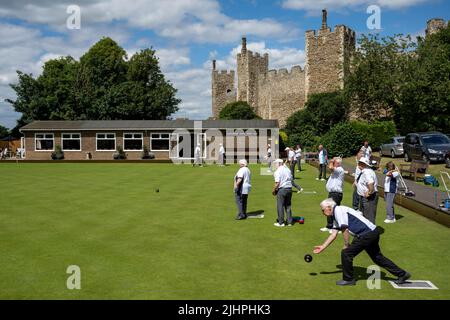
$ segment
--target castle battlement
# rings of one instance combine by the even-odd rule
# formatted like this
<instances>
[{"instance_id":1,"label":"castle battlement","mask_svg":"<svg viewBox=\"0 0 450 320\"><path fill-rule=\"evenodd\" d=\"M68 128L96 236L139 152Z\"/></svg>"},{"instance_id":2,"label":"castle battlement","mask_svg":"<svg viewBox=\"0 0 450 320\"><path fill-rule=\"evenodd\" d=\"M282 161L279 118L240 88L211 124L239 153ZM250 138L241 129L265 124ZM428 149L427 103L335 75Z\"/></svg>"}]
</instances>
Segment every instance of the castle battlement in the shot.
<instances>
[{"instance_id":1,"label":"castle battlement","mask_svg":"<svg viewBox=\"0 0 450 320\"><path fill-rule=\"evenodd\" d=\"M331 28L330 28L315 30L309 30L305 32L305 37L309 40L318 40L321 36L328 35L343 34L354 38L356 35L355 31L354 31L350 28L344 25L336 25L332 31Z\"/></svg>"},{"instance_id":2,"label":"castle battlement","mask_svg":"<svg viewBox=\"0 0 450 320\"><path fill-rule=\"evenodd\" d=\"M233 70L214 70L213 73L215 73L217 75L234 75L235 73L235 71Z\"/></svg>"},{"instance_id":3,"label":"castle battlement","mask_svg":"<svg viewBox=\"0 0 450 320\"><path fill-rule=\"evenodd\" d=\"M304 73L304 70L302 70L301 66L294 66L289 70L286 68L282 68L277 70L275 69L270 70L266 73L261 75L260 79L264 81L268 80L272 80L281 78L285 78L294 75L298 75Z\"/></svg>"}]
</instances>

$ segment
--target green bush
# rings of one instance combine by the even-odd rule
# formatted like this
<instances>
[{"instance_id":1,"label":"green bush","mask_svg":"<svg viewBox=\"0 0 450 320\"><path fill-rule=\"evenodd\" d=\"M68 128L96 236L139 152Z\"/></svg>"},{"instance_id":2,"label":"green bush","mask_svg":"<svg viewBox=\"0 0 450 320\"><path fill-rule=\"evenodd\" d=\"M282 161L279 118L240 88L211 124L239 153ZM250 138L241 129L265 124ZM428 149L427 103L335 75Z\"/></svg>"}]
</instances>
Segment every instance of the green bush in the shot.
<instances>
[{"instance_id":1,"label":"green bush","mask_svg":"<svg viewBox=\"0 0 450 320\"><path fill-rule=\"evenodd\" d=\"M316 149L319 144L320 138L321 137L316 136L314 130L309 128L305 127L303 132L298 133L294 133L290 135L289 136L288 142L289 146L294 146L294 148L297 144L301 145L303 150L310 149Z\"/></svg>"},{"instance_id":2,"label":"green bush","mask_svg":"<svg viewBox=\"0 0 450 320\"><path fill-rule=\"evenodd\" d=\"M351 124L347 122L343 122L338 124L333 127L322 137L321 142L323 144L324 148L328 150L328 154L329 158L336 156L344 155L342 157L348 157L354 155L358 151L361 146L361 141L365 139L361 136L357 130L355 130Z\"/></svg>"},{"instance_id":3,"label":"green bush","mask_svg":"<svg viewBox=\"0 0 450 320\"><path fill-rule=\"evenodd\" d=\"M359 142L361 146L364 140L368 140L373 150L379 150L380 145L386 142L390 139L397 134L395 125L393 121L381 121L375 122L370 124L365 122L359 121L350 122L352 127L362 138L362 141Z\"/></svg>"},{"instance_id":4,"label":"green bush","mask_svg":"<svg viewBox=\"0 0 450 320\"><path fill-rule=\"evenodd\" d=\"M231 103L227 104L219 113L219 118L225 120L242 120L261 119L255 113L251 107L247 102L243 101L238 101Z\"/></svg>"}]
</instances>

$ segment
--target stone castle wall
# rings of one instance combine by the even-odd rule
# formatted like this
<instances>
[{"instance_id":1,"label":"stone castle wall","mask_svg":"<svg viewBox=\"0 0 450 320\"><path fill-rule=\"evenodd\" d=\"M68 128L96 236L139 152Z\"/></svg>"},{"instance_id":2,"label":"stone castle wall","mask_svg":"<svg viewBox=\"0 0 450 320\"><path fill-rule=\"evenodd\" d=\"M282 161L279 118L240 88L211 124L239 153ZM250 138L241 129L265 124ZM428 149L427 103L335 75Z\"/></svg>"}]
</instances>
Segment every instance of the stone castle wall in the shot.
<instances>
[{"instance_id":1,"label":"stone castle wall","mask_svg":"<svg viewBox=\"0 0 450 320\"><path fill-rule=\"evenodd\" d=\"M235 71L219 71L215 70L215 66L213 66L212 79L212 109L214 118L218 118L220 112L223 107L229 103L236 101L236 91L234 86L235 80Z\"/></svg>"},{"instance_id":2,"label":"stone castle wall","mask_svg":"<svg viewBox=\"0 0 450 320\"><path fill-rule=\"evenodd\" d=\"M264 119L278 119L281 127L285 126L287 118L295 112L303 108L305 101L305 74L300 66L294 66L289 73L287 69L271 70L266 73L259 78L258 116Z\"/></svg>"}]
</instances>

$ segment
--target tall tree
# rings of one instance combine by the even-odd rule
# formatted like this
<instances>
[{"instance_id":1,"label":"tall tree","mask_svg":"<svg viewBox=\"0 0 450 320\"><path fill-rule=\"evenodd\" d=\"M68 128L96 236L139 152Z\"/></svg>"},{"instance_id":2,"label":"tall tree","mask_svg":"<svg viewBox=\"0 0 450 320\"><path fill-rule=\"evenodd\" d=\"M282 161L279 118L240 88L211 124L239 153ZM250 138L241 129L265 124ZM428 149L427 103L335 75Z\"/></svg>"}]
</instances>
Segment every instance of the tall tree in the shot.
<instances>
[{"instance_id":1,"label":"tall tree","mask_svg":"<svg viewBox=\"0 0 450 320\"><path fill-rule=\"evenodd\" d=\"M135 54L128 62L125 50L110 38L103 38L93 46L77 61L71 57L67 57L51 60L44 64L42 74L36 78L31 75L18 71L19 83L11 85L17 95L16 100L8 100L17 112L21 112L22 116L17 125L22 125L34 120L70 120L137 119L165 119L177 111L180 100L175 97L177 91L162 73L154 50L147 49Z\"/></svg>"},{"instance_id":2,"label":"tall tree","mask_svg":"<svg viewBox=\"0 0 450 320\"><path fill-rule=\"evenodd\" d=\"M244 120L257 119L261 118L257 116L254 111L248 103L244 101L233 102L228 104L220 111L219 116L220 119L229 120Z\"/></svg>"},{"instance_id":3,"label":"tall tree","mask_svg":"<svg viewBox=\"0 0 450 320\"><path fill-rule=\"evenodd\" d=\"M0 138L1 138L5 137L9 135L9 129L1 125L0 126Z\"/></svg>"}]
</instances>

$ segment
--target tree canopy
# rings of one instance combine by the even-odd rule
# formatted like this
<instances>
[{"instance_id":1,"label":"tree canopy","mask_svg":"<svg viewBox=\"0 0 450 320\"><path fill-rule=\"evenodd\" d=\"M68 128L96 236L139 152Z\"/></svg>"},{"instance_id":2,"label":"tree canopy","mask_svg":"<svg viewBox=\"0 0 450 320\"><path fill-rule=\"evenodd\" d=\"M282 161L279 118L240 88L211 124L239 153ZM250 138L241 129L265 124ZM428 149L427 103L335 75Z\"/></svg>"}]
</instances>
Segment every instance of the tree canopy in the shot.
<instances>
[{"instance_id":1,"label":"tree canopy","mask_svg":"<svg viewBox=\"0 0 450 320\"><path fill-rule=\"evenodd\" d=\"M259 119L259 118L248 103L244 101L233 102L228 104L221 110L219 114L219 118L225 120L244 120Z\"/></svg>"},{"instance_id":2,"label":"tree canopy","mask_svg":"<svg viewBox=\"0 0 450 320\"><path fill-rule=\"evenodd\" d=\"M15 111L22 113L22 118L18 121L18 125L23 125L34 120L116 120L127 119L140 120L165 119L177 111L180 100L176 98L176 90L170 82L166 80L160 69L158 60L153 49L146 49L134 54L128 61L125 50L110 38L102 38L85 53L78 61L69 56L47 61L44 65L42 74L35 79L32 75L17 71L19 80L17 84L10 85L17 95L16 100L6 100L14 106Z\"/></svg>"}]
</instances>

